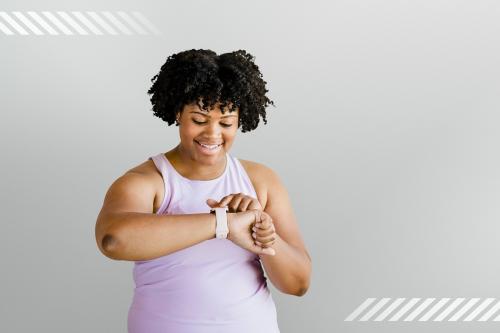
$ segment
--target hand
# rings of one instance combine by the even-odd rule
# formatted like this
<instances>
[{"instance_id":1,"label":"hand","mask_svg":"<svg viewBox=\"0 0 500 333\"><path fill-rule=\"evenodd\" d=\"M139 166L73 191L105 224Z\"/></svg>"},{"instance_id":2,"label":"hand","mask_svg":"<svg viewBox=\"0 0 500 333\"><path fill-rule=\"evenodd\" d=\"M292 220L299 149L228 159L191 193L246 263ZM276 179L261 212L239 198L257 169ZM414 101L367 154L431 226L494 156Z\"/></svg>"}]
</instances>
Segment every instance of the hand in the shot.
<instances>
[{"instance_id":1,"label":"hand","mask_svg":"<svg viewBox=\"0 0 500 333\"><path fill-rule=\"evenodd\" d=\"M213 199L209 199L205 202L212 208L221 207L227 206L230 213L243 212L249 210L258 210L262 211L263 209L259 201L255 198L246 195L241 193L231 194L224 197L218 202Z\"/></svg>"},{"instance_id":2,"label":"hand","mask_svg":"<svg viewBox=\"0 0 500 333\"><path fill-rule=\"evenodd\" d=\"M276 233L275 228L270 215L266 214L261 214L261 222L256 222L252 228L253 232L252 236L255 240L255 244L265 248L271 247L275 243L276 237Z\"/></svg>"},{"instance_id":3,"label":"hand","mask_svg":"<svg viewBox=\"0 0 500 333\"><path fill-rule=\"evenodd\" d=\"M270 255L275 255L275 251L271 246L265 247L255 244L252 234L252 227L263 219L269 223L270 216L265 212L258 210L249 210L244 212L232 213L227 213L229 231L228 238L231 241L242 248L259 255L263 254Z\"/></svg>"}]
</instances>

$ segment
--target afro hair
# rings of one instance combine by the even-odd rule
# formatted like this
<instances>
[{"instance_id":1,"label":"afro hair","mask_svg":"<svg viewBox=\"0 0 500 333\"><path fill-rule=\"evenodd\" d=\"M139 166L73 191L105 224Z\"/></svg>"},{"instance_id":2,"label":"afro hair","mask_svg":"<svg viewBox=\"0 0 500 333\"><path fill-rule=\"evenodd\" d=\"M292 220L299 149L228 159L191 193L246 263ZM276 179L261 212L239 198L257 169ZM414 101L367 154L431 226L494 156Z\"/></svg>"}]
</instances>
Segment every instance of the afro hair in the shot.
<instances>
[{"instance_id":1,"label":"afro hair","mask_svg":"<svg viewBox=\"0 0 500 333\"><path fill-rule=\"evenodd\" d=\"M220 103L221 112L224 113L227 109L231 112L239 108L239 121L238 128L243 132L254 130L258 125L261 117L266 125L266 106L275 104L266 95L266 84L258 67L254 62L254 57L244 50L240 50L219 55L210 50L192 49L170 55L162 66L159 73L151 79L152 85L148 91L154 115L171 125L176 123L176 114L182 111L184 105L196 102L199 107L207 111L214 107L216 103ZM203 105L199 105L201 100Z\"/></svg>"}]
</instances>

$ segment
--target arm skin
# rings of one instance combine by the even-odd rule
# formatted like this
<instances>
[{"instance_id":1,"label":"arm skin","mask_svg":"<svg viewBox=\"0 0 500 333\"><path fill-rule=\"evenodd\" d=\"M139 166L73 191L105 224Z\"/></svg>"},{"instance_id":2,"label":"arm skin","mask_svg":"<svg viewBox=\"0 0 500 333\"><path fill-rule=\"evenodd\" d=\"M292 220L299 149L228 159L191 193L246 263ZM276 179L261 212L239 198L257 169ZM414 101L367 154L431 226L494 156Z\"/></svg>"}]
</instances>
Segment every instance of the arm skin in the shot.
<instances>
[{"instance_id":1,"label":"arm skin","mask_svg":"<svg viewBox=\"0 0 500 333\"><path fill-rule=\"evenodd\" d=\"M101 252L110 259L131 261L150 260L160 257L210 239L215 238L216 216L208 213L194 214L164 215L155 215L153 206L156 193L154 182L150 174L138 172L127 172L116 180L107 191L101 210L97 218L95 229L96 242Z\"/></svg>"},{"instance_id":2,"label":"arm skin","mask_svg":"<svg viewBox=\"0 0 500 333\"><path fill-rule=\"evenodd\" d=\"M108 231L101 233L105 235L98 242L101 252L108 257L115 260L137 261L154 259L210 239L215 238L216 218L214 214L207 213L203 214L161 215L146 213L127 212L112 214L112 217L100 216L110 219Z\"/></svg>"},{"instance_id":3,"label":"arm skin","mask_svg":"<svg viewBox=\"0 0 500 333\"><path fill-rule=\"evenodd\" d=\"M271 216L276 232L276 239L273 247L276 253L275 256L264 255L260 255L261 261L266 272L273 285L278 289L284 293L299 296L304 295L309 288L312 270L312 262L303 242L291 205L288 193L277 175L271 169L264 167L265 182L267 189L267 198L264 211Z\"/></svg>"}]
</instances>

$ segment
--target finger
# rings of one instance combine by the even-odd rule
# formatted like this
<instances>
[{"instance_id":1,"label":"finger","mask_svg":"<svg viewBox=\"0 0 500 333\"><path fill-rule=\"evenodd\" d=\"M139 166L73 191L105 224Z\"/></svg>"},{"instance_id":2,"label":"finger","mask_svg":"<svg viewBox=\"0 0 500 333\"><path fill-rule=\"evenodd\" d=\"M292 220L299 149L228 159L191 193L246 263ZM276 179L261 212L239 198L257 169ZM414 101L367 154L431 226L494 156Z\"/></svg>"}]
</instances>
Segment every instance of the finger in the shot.
<instances>
[{"instance_id":1,"label":"finger","mask_svg":"<svg viewBox=\"0 0 500 333\"><path fill-rule=\"evenodd\" d=\"M261 230L265 230L272 229L274 230L274 223L270 222L266 223L262 222L257 222L253 225L257 228Z\"/></svg>"},{"instance_id":2,"label":"finger","mask_svg":"<svg viewBox=\"0 0 500 333\"><path fill-rule=\"evenodd\" d=\"M271 241L273 242L264 243L260 243L260 246L264 248L273 247L273 246L275 242L276 241Z\"/></svg>"},{"instance_id":3,"label":"finger","mask_svg":"<svg viewBox=\"0 0 500 333\"><path fill-rule=\"evenodd\" d=\"M251 198L252 200L250 204L247 209L247 210L254 209L262 210L262 206L258 200L254 198Z\"/></svg>"},{"instance_id":4,"label":"finger","mask_svg":"<svg viewBox=\"0 0 500 333\"><path fill-rule=\"evenodd\" d=\"M253 252L260 255L275 255L275 250L272 248L264 248L255 244L252 244L252 252Z\"/></svg>"},{"instance_id":5,"label":"finger","mask_svg":"<svg viewBox=\"0 0 500 333\"><path fill-rule=\"evenodd\" d=\"M267 237L275 233L275 232L272 228L266 229L259 229L257 228L256 230L252 230L256 233L257 236L262 237Z\"/></svg>"},{"instance_id":6,"label":"finger","mask_svg":"<svg viewBox=\"0 0 500 333\"><path fill-rule=\"evenodd\" d=\"M211 206L209 207L214 208L218 206L219 202L213 199L209 198L206 202L208 206Z\"/></svg>"},{"instance_id":7,"label":"finger","mask_svg":"<svg viewBox=\"0 0 500 333\"><path fill-rule=\"evenodd\" d=\"M272 242L276 240L276 236L277 235L273 234L272 235L264 237L260 237L258 236L254 237L255 241L257 241L264 244L267 243Z\"/></svg>"},{"instance_id":8,"label":"finger","mask_svg":"<svg viewBox=\"0 0 500 333\"><path fill-rule=\"evenodd\" d=\"M229 211L232 212L239 212L239 207L240 203L243 198L240 194L234 195L231 201L228 205Z\"/></svg>"},{"instance_id":9,"label":"finger","mask_svg":"<svg viewBox=\"0 0 500 333\"><path fill-rule=\"evenodd\" d=\"M260 235L259 233L253 232L252 233L252 237L255 241L256 240L263 242L268 242L268 241L276 239L276 234L275 232L269 233L265 235Z\"/></svg>"},{"instance_id":10,"label":"finger","mask_svg":"<svg viewBox=\"0 0 500 333\"><path fill-rule=\"evenodd\" d=\"M272 248L262 248L261 252L262 254L274 256L276 253L274 249Z\"/></svg>"},{"instance_id":11,"label":"finger","mask_svg":"<svg viewBox=\"0 0 500 333\"><path fill-rule=\"evenodd\" d=\"M228 205L228 203L232 200L233 196L231 193L230 195L226 196L221 199L219 203L220 207L224 207Z\"/></svg>"},{"instance_id":12,"label":"finger","mask_svg":"<svg viewBox=\"0 0 500 333\"><path fill-rule=\"evenodd\" d=\"M261 236L265 236L275 232L275 230L274 225L271 225L271 226L267 228L263 228L262 225L254 224L252 227L252 231L257 233L257 234Z\"/></svg>"},{"instance_id":13,"label":"finger","mask_svg":"<svg viewBox=\"0 0 500 333\"><path fill-rule=\"evenodd\" d=\"M238 208L238 211L244 211L248 210L248 206L249 208L253 200L251 197L250 197L247 196L242 199Z\"/></svg>"},{"instance_id":14,"label":"finger","mask_svg":"<svg viewBox=\"0 0 500 333\"><path fill-rule=\"evenodd\" d=\"M277 241L273 240L275 241L266 242L266 243L255 240L254 239L254 243L259 246L264 247L270 247Z\"/></svg>"},{"instance_id":15,"label":"finger","mask_svg":"<svg viewBox=\"0 0 500 333\"><path fill-rule=\"evenodd\" d=\"M266 243L266 244L259 242L255 242L255 244L256 246L261 248L262 249L271 248L271 247L274 243L275 242L270 243Z\"/></svg>"},{"instance_id":16,"label":"finger","mask_svg":"<svg viewBox=\"0 0 500 333\"><path fill-rule=\"evenodd\" d=\"M270 215L264 212L263 211L263 215L261 217L261 221L262 225L266 228L270 227L272 223L272 219Z\"/></svg>"},{"instance_id":17,"label":"finger","mask_svg":"<svg viewBox=\"0 0 500 333\"><path fill-rule=\"evenodd\" d=\"M255 219L255 220L253 224L256 225L256 223L259 223L260 221L261 216L262 212L263 211L259 210L253 209L255 210L250 210L254 213Z\"/></svg>"}]
</instances>

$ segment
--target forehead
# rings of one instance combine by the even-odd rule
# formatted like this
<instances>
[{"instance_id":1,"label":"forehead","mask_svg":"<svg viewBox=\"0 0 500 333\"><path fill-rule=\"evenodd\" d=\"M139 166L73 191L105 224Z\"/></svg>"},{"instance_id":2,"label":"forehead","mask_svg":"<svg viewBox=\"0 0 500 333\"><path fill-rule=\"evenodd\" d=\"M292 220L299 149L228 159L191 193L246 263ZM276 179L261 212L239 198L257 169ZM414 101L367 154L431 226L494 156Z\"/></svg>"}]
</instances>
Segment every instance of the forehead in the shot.
<instances>
[{"instance_id":1,"label":"forehead","mask_svg":"<svg viewBox=\"0 0 500 333\"><path fill-rule=\"evenodd\" d=\"M189 113L195 113L204 115L210 117L211 114L218 114L222 116L223 117L233 117L239 114L239 108L237 108L231 112L230 109L231 104L225 106L224 110L224 114L222 114L220 106L222 106L220 102L217 103L209 109L209 111L206 110L201 108L200 107L196 102L194 102L187 106L188 108ZM204 104L200 101L201 107Z\"/></svg>"}]
</instances>

